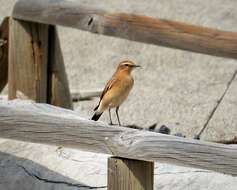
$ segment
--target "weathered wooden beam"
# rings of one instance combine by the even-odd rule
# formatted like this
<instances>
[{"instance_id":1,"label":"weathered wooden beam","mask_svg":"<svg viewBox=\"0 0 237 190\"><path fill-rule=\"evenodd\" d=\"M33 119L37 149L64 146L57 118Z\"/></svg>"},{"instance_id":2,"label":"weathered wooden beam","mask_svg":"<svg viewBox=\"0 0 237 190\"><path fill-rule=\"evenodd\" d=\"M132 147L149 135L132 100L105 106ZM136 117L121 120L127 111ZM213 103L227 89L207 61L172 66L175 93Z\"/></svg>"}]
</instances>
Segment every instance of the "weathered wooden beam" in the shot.
<instances>
[{"instance_id":1,"label":"weathered wooden beam","mask_svg":"<svg viewBox=\"0 0 237 190\"><path fill-rule=\"evenodd\" d=\"M80 117L76 112L44 104L40 104L19 100L13 101L0 101L0 137L38 143L55 145L79 149L87 151L110 154L116 156L133 159L156 162L155 161L210 170L232 175L237 176L237 147L232 145L226 145L176 137L162 134L115 126L109 126L102 122L97 122Z\"/></svg>"},{"instance_id":2,"label":"weathered wooden beam","mask_svg":"<svg viewBox=\"0 0 237 190\"><path fill-rule=\"evenodd\" d=\"M49 64L48 79L48 98L47 102L50 104L60 107L69 109L73 109L72 100L69 88L69 85L65 68L64 61L57 29L55 26L49 26L49 61L48 66Z\"/></svg>"},{"instance_id":3,"label":"weathered wooden beam","mask_svg":"<svg viewBox=\"0 0 237 190\"><path fill-rule=\"evenodd\" d=\"M72 27L96 33L101 34L123 38L135 41L170 47L185 50L217 56L233 58L237 58L237 33L224 31L177 22L144 16L135 15L127 13L115 12L108 10L96 9L92 7L87 7L83 6L83 1L71 1L63 0L59 1L55 0L19 0L16 4L13 13L14 18L56 25L60 25Z\"/></svg>"},{"instance_id":4,"label":"weathered wooden beam","mask_svg":"<svg viewBox=\"0 0 237 190\"><path fill-rule=\"evenodd\" d=\"M3 21L1 25L0 26L0 61L0 92L1 92L7 83L8 79L8 44L9 26L9 19L7 16Z\"/></svg>"},{"instance_id":5,"label":"weathered wooden beam","mask_svg":"<svg viewBox=\"0 0 237 190\"><path fill-rule=\"evenodd\" d=\"M8 82L9 86L9 99L13 99L17 97L17 91L19 91L29 98L38 102L47 102L47 78L48 56L48 25L17 20L11 18L9 28L10 26L9 47L9 78Z\"/></svg>"},{"instance_id":6,"label":"weathered wooden beam","mask_svg":"<svg viewBox=\"0 0 237 190\"><path fill-rule=\"evenodd\" d=\"M108 159L108 175L107 173L108 181L108 190L153 190L154 182L154 164L153 162L141 161L123 158L113 157L112 157Z\"/></svg>"},{"instance_id":7,"label":"weathered wooden beam","mask_svg":"<svg viewBox=\"0 0 237 190\"><path fill-rule=\"evenodd\" d=\"M94 89L90 90L83 90L79 91L73 90L71 92L72 100L75 102L82 100L86 100L96 97L100 97L100 96L102 93L103 89Z\"/></svg>"}]
</instances>

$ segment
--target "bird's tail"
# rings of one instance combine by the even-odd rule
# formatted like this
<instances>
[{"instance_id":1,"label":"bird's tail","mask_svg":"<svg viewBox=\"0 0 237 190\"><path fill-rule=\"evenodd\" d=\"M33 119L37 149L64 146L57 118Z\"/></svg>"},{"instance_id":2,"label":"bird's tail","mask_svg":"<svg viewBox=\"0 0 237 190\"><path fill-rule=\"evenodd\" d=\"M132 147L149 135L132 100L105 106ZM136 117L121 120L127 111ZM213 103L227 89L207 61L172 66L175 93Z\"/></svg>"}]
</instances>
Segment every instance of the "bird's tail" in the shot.
<instances>
[{"instance_id":1,"label":"bird's tail","mask_svg":"<svg viewBox=\"0 0 237 190\"><path fill-rule=\"evenodd\" d=\"M97 121L99 119L103 112L101 113L96 112L91 119L95 121Z\"/></svg>"},{"instance_id":2,"label":"bird's tail","mask_svg":"<svg viewBox=\"0 0 237 190\"><path fill-rule=\"evenodd\" d=\"M94 112L95 111L99 108L99 104L94 108Z\"/></svg>"}]
</instances>

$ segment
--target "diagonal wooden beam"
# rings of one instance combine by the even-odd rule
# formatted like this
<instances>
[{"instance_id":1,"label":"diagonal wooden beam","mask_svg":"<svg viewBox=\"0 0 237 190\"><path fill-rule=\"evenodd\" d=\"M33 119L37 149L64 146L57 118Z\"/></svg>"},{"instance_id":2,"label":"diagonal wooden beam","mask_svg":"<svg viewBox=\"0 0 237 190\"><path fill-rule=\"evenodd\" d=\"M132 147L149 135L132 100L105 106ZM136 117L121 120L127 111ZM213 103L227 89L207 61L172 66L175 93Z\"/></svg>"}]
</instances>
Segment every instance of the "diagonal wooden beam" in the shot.
<instances>
[{"instance_id":1,"label":"diagonal wooden beam","mask_svg":"<svg viewBox=\"0 0 237 190\"><path fill-rule=\"evenodd\" d=\"M138 15L131 14L127 12L115 12L108 9L96 9L93 4L89 7L83 6L83 1L51 0L19 0L16 4L13 12L13 16L19 19L56 25L61 25L76 28L94 33L117 37L140 42L185 50L211 55L232 58L237 58L237 33L218 30L184 23Z\"/></svg>"}]
</instances>

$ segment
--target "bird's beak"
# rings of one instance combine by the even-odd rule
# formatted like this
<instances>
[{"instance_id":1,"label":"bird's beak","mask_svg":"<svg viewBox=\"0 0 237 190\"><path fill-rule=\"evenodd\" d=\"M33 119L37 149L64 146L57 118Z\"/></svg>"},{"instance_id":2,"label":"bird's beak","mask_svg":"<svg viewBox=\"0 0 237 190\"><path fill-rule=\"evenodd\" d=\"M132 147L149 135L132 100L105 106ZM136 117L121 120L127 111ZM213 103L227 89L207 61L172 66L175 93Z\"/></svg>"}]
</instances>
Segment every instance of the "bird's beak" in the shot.
<instances>
[{"instance_id":1,"label":"bird's beak","mask_svg":"<svg viewBox=\"0 0 237 190\"><path fill-rule=\"evenodd\" d=\"M141 66L139 65L133 65L133 67L136 67L134 68L139 67L141 68Z\"/></svg>"}]
</instances>

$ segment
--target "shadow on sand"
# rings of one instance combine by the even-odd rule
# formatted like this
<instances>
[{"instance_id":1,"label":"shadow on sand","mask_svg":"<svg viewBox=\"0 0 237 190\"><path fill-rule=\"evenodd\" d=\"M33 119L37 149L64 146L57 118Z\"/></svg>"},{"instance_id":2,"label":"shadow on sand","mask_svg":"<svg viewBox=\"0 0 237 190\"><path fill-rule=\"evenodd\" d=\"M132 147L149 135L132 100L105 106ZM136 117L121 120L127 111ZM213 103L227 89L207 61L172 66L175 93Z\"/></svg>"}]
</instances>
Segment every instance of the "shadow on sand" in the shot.
<instances>
[{"instance_id":1,"label":"shadow on sand","mask_svg":"<svg viewBox=\"0 0 237 190\"><path fill-rule=\"evenodd\" d=\"M98 189L103 190L101 189L106 189L106 186L95 187L86 185L75 180L53 171L44 166L27 159L18 157L13 155L2 152L0 152L0 190L46 190L50 189L51 190L72 190L77 189L81 190Z\"/></svg>"}]
</instances>

